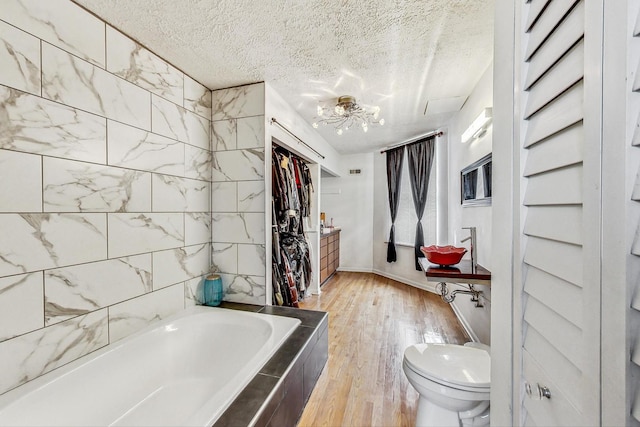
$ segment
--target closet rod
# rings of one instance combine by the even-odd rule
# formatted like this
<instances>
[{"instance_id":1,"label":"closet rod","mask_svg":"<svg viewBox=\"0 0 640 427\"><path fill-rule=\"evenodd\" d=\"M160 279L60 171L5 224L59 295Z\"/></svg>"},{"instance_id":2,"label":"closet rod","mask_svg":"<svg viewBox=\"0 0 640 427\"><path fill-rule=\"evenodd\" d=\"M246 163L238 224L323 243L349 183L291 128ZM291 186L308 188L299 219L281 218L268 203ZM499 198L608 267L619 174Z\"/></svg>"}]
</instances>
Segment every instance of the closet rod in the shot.
<instances>
[{"instance_id":1,"label":"closet rod","mask_svg":"<svg viewBox=\"0 0 640 427\"><path fill-rule=\"evenodd\" d=\"M419 136L403 142L390 146L381 151L380 153L383 154L386 152L391 150L402 146L411 144L430 137L438 137L443 135L443 131L433 131L420 136Z\"/></svg>"},{"instance_id":2,"label":"closet rod","mask_svg":"<svg viewBox=\"0 0 640 427\"><path fill-rule=\"evenodd\" d=\"M312 147L306 143L287 128L282 124L272 117L271 120L271 125L275 124L277 125L283 130L293 137L302 144L312 151L317 155L323 159L326 157L322 155Z\"/></svg>"}]
</instances>

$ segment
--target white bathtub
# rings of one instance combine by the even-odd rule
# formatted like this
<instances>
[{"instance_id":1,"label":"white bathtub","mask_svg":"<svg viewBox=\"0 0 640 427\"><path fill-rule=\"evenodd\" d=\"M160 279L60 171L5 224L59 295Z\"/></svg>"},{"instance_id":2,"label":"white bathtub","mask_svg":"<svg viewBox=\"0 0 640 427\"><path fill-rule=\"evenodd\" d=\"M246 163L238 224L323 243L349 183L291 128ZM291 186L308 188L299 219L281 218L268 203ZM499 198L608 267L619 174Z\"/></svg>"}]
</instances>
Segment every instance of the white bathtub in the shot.
<instances>
[{"instance_id":1,"label":"white bathtub","mask_svg":"<svg viewBox=\"0 0 640 427\"><path fill-rule=\"evenodd\" d=\"M299 324L297 319L216 308L193 307L146 329L64 366L0 396L0 426L103 426L107 425L184 426L210 426L224 411Z\"/></svg>"}]
</instances>

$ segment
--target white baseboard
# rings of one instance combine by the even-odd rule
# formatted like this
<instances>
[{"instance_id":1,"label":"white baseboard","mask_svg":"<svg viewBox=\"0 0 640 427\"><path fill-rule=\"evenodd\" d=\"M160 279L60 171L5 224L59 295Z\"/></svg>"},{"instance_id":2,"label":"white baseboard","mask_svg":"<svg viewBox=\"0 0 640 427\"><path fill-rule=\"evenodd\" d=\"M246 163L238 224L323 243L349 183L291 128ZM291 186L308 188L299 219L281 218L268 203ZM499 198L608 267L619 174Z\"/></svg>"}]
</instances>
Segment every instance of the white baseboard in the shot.
<instances>
[{"instance_id":1,"label":"white baseboard","mask_svg":"<svg viewBox=\"0 0 640 427\"><path fill-rule=\"evenodd\" d=\"M463 328L469 336L473 342L480 342L480 341L477 335L473 330L470 324L464 316L462 312L457 308L455 304L451 303L450 305Z\"/></svg>"},{"instance_id":2,"label":"white baseboard","mask_svg":"<svg viewBox=\"0 0 640 427\"><path fill-rule=\"evenodd\" d=\"M379 270L374 269L371 271L375 274L397 281L420 289L434 293L437 293L435 289L435 285L430 282L423 283L414 281Z\"/></svg>"},{"instance_id":3,"label":"white baseboard","mask_svg":"<svg viewBox=\"0 0 640 427\"><path fill-rule=\"evenodd\" d=\"M342 271L347 272L353 272L372 273L373 271L373 269L369 268L370 269L365 268L345 267L338 267L337 270L338 272Z\"/></svg>"}]
</instances>

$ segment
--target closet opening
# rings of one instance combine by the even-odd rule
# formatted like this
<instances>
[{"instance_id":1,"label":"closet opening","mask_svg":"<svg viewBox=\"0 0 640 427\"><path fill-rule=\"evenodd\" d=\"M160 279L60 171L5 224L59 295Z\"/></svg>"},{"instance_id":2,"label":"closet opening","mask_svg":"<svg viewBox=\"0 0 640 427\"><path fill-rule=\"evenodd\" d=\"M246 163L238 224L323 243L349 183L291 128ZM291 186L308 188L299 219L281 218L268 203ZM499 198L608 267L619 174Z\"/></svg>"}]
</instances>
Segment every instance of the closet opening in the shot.
<instances>
[{"instance_id":1,"label":"closet opening","mask_svg":"<svg viewBox=\"0 0 640 427\"><path fill-rule=\"evenodd\" d=\"M272 293L271 304L281 306L299 307L298 302L314 292L313 288L318 288L316 275L317 263L315 256L317 248L317 228L313 219L317 214L317 196L313 181L314 171L318 166L278 144L274 138L272 142L271 157L272 161L271 170L271 253Z\"/></svg>"}]
</instances>

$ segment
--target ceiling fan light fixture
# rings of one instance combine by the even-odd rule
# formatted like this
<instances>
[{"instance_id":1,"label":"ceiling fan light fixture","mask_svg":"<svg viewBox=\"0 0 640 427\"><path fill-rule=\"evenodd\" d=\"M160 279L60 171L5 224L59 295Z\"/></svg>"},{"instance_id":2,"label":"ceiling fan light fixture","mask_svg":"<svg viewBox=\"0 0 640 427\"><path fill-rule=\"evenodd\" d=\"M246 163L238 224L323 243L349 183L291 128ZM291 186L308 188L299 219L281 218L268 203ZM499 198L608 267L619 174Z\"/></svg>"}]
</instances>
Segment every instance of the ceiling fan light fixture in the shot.
<instances>
[{"instance_id":1,"label":"ceiling fan light fixture","mask_svg":"<svg viewBox=\"0 0 640 427\"><path fill-rule=\"evenodd\" d=\"M332 125L338 135L341 135L351 127L358 124L360 125L364 132L368 131L370 125L384 125L384 119L379 118L380 107L376 106L368 106L357 104L355 97L349 95L339 96L336 103L333 107L317 105L317 120L311 125L317 129L319 124Z\"/></svg>"}]
</instances>

